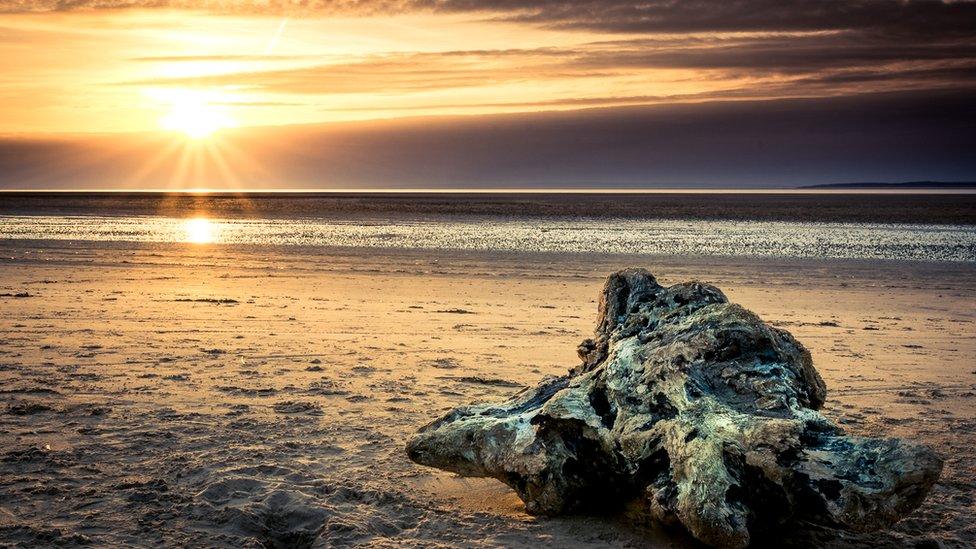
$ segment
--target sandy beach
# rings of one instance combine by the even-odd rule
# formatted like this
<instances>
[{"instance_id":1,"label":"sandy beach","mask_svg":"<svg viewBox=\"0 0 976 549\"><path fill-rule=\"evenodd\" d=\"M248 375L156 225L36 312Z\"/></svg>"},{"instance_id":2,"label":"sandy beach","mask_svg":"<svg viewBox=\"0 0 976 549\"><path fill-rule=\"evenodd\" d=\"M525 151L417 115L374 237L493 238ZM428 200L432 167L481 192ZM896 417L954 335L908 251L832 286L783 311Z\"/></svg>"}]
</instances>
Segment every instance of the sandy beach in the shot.
<instances>
[{"instance_id":1,"label":"sandy beach","mask_svg":"<svg viewBox=\"0 0 976 549\"><path fill-rule=\"evenodd\" d=\"M969 263L668 257L147 244L3 241L0 252L0 546L109 546L326 547L335 545L509 547L689 546L688 535L609 516L531 517L507 486L490 479L463 479L412 464L402 451L408 435L443 412L461 404L502 398L576 364L575 346L592 332L598 292L606 274L625 265L647 267L665 284L698 278L721 287L728 296L793 334L810 349L829 390L825 414L856 434L906 437L932 445L947 460L942 477L922 507L889 531L864 535L811 532L797 535L792 544L963 547L976 543L976 467L972 458L976 440L976 267Z\"/></svg>"}]
</instances>

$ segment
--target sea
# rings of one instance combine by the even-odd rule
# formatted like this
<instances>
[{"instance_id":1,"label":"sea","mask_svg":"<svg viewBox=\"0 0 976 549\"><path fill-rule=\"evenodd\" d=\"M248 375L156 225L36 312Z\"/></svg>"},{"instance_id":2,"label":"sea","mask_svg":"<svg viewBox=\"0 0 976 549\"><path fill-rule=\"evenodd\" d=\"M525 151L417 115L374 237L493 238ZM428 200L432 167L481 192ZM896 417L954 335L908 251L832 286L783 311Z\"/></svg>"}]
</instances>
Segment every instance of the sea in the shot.
<instances>
[{"instance_id":1,"label":"sea","mask_svg":"<svg viewBox=\"0 0 976 549\"><path fill-rule=\"evenodd\" d=\"M485 251L628 254L632 255L860 259L976 263L976 195L935 193L737 193L733 192L663 193L157 193L24 193L0 193L0 240L159 243L194 246L260 245Z\"/></svg>"}]
</instances>

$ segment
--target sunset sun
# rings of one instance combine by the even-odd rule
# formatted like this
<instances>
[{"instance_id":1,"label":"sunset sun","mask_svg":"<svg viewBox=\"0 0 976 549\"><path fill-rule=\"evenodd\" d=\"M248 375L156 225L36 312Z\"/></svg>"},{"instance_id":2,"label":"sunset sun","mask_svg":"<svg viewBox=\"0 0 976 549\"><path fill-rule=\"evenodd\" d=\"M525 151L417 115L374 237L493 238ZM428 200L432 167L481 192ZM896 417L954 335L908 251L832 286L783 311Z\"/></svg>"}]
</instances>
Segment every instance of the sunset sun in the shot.
<instances>
[{"instance_id":1,"label":"sunset sun","mask_svg":"<svg viewBox=\"0 0 976 549\"><path fill-rule=\"evenodd\" d=\"M220 129L235 126L233 119L223 111L221 107L213 104L204 98L194 94L184 94L173 97L170 102L169 111L159 119L159 125L164 130L183 133L187 137L194 140L207 138Z\"/></svg>"}]
</instances>

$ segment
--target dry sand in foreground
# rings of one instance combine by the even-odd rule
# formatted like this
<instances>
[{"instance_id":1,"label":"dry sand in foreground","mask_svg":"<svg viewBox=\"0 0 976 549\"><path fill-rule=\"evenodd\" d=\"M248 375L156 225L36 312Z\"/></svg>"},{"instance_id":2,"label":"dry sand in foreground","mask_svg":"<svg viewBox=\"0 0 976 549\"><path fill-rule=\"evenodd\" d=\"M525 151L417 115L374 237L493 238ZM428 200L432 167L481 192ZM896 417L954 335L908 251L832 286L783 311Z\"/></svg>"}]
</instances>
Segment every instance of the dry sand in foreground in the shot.
<instances>
[{"instance_id":1,"label":"dry sand in foreground","mask_svg":"<svg viewBox=\"0 0 976 549\"><path fill-rule=\"evenodd\" d=\"M794 334L809 348L830 390L826 414L857 434L912 437L936 447L947 460L943 477L921 509L886 533L814 539L820 544L971 546L976 540L976 323L976 267L968 265L726 259L654 258L182 246L83 245L0 241L0 330L0 545L191 546L245 547L359 544L377 546L644 546L649 538L664 547L690 544L683 534L633 526L611 517L536 518L525 515L513 494L496 480L459 479L409 463L403 452L404 441L416 428L455 405L502 397L576 363L575 346L591 331L602 277L621 266L646 266L667 284L698 277L719 286L732 298Z\"/></svg>"}]
</instances>

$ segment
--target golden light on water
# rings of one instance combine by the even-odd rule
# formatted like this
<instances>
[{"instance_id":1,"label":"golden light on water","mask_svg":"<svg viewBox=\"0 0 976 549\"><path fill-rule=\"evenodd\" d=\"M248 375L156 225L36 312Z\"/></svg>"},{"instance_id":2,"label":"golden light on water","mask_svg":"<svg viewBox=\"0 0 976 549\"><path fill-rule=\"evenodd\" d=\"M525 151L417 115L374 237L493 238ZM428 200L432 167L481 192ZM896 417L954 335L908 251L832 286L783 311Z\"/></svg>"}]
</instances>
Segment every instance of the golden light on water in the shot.
<instances>
[{"instance_id":1,"label":"golden light on water","mask_svg":"<svg viewBox=\"0 0 976 549\"><path fill-rule=\"evenodd\" d=\"M185 225L186 239L187 242L200 244L211 243L215 240L215 234L216 232L214 224L206 218L194 218L186 221Z\"/></svg>"}]
</instances>

